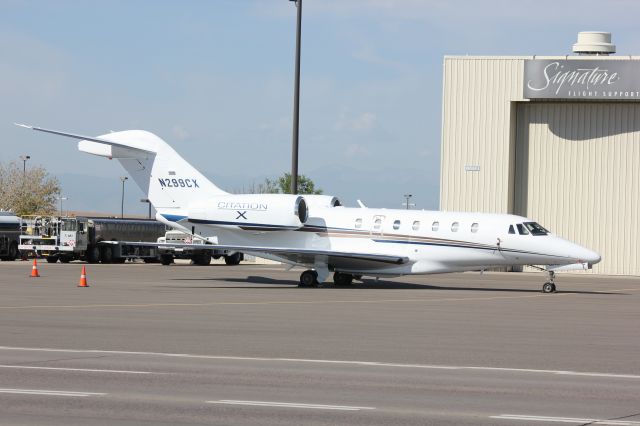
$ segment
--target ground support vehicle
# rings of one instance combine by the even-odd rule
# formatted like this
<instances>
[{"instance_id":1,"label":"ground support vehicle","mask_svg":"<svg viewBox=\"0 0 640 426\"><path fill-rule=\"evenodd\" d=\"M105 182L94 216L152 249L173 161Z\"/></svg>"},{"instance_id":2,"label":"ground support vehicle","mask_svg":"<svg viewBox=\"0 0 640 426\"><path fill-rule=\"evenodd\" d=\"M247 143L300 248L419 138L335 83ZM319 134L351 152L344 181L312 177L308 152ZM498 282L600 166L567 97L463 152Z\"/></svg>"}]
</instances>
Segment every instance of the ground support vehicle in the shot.
<instances>
[{"instance_id":1,"label":"ground support vehicle","mask_svg":"<svg viewBox=\"0 0 640 426\"><path fill-rule=\"evenodd\" d=\"M168 265L174 262L174 259L190 259L194 265L207 265L211 262L211 258L216 259L223 257L227 265L238 265L244 258L243 253L216 249L206 250L186 247L182 246L178 247L164 246L159 247L160 262L164 265ZM175 230L170 230L162 237L158 239L158 243L175 244L207 244L206 240Z\"/></svg>"},{"instance_id":2,"label":"ground support vehicle","mask_svg":"<svg viewBox=\"0 0 640 426\"><path fill-rule=\"evenodd\" d=\"M154 220L122 218L35 216L24 217L24 231L20 238L19 250L22 254L45 258L49 262L54 263L58 261L65 263L74 260L84 260L90 263L122 263L129 259L140 259L150 263L159 261L158 250L154 243L160 235L164 235L166 229L163 224ZM149 242L151 245L129 244L126 242Z\"/></svg>"},{"instance_id":3,"label":"ground support vehicle","mask_svg":"<svg viewBox=\"0 0 640 426\"><path fill-rule=\"evenodd\" d=\"M19 247L19 237L21 233L21 226L22 222L21 219L10 212L0 212L0 260L15 260L19 254L18 245Z\"/></svg>"}]
</instances>

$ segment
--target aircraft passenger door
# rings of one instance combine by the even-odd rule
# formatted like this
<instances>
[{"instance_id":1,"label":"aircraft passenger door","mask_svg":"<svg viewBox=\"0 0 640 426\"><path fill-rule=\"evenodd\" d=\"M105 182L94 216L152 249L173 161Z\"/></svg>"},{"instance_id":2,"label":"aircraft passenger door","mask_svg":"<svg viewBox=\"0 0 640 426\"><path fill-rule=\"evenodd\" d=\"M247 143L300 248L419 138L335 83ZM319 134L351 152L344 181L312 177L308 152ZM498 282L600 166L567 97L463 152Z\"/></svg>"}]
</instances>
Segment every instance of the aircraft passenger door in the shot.
<instances>
[{"instance_id":1,"label":"aircraft passenger door","mask_svg":"<svg viewBox=\"0 0 640 426\"><path fill-rule=\"evenodd\" d=\"M372 221L370 231L371 235L383 235L383 228L385 216L383 215L374 215L372 219Z\"/></svg>"}]
</instances>

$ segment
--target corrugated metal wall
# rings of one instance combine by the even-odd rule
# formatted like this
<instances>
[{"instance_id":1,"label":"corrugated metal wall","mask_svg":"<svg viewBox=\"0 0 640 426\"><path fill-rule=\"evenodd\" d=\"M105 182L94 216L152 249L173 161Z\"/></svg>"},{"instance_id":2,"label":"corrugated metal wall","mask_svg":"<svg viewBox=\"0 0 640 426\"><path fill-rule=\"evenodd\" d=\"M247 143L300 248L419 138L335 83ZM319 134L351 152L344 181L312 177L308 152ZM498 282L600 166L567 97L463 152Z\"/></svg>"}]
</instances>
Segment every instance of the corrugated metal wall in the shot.
<instances>
[{"instance_id":1,"label":"corrugated metal wall","mask_svg":"<svg viewBox=\"0 0 640 426\"><path fill-rule=\"evenodd\" d=\"M595 273L640 275L639 243L640 233L640 172L640 102L530 102L522 98L524 60L534 57L482 57L452 56L444 59L441 179L440 208L444 210L520 213L539 221L554 232L600 252L604 260L593 269ZM607 60L638 60L638 57L605 57ZM480 171L465 171L465 166L480 166ZM539 59L566 59L549 57Z\"/></svg>"},{"instance_id":2,"label":"corrugated metal wall","mask_svg":"<svg viewBox=\"0 0 640 426\"><path fill-rule=\"evenodd\" d=\"M445 57L444 70L440 208L446 210L506 213L512 210L513 176L513 143L515 139L515 107L512 101L522 100L523 66L525 57ZM465 171L465 166L480 166L480 171Z\"/></svg>"},{"instance_id":3,"label":"corrugated metal wall","mask_svg":"<svg viewBox=\"0 0 640 426\"><path fill-rule=\"evenodd\" d=\"M640 108L639 103L553 102L519 103L517 110L517 126L515 196L515 212L535 219L555 233L598 251L603 257L602 262L594 267L595 273L640 275L640 254L638 238L640 234Z\"/></svg>"}]
</instances>

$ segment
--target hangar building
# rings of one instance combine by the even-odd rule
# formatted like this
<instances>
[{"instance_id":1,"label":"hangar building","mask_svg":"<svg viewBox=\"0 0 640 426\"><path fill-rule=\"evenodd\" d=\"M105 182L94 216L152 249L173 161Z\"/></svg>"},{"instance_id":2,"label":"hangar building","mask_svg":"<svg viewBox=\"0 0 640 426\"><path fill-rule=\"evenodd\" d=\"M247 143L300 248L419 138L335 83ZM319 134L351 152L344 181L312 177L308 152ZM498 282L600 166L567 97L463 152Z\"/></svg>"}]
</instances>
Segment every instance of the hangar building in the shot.
<instances>
[{"instance_id":1,"label":"hangar building","mask_svg":"<svg viewBox=\"0 0 640 426\"><path fill-rule=\"evenodd\" d=\"M441 182L440 206L441 210L476 211L519 214L531 218L555 233L599 252L603 260L592 269L596 274L640 275L640 88L640 56L608 56L616 51L610 33L586 32L580 33L572 56L524 56L502 57L472 56L447 56L444 60Z\"/></svg>"}]
</instances>

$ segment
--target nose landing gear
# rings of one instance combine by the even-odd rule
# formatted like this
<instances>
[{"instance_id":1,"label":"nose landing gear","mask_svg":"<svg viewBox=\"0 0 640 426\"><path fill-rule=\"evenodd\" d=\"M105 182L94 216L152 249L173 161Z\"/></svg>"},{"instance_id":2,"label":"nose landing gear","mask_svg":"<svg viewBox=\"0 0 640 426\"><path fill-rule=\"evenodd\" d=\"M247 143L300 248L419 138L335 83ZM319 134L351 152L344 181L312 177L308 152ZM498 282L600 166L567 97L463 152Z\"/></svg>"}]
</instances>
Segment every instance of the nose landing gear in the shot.
<instances>
[{"instance_id":1,"label":"nose landing gear","mask_svg":"<svg viewBox=\"0 0 640 426\"><path fill-rule=\"evenodd\" d=\"M556 292L556 286L554 282L554 279L555 275L554 271L548 271L549 277L549 281L544 284L542 288L542 292L545 293L552 293Z\"/></svg>"}]
</instances>

